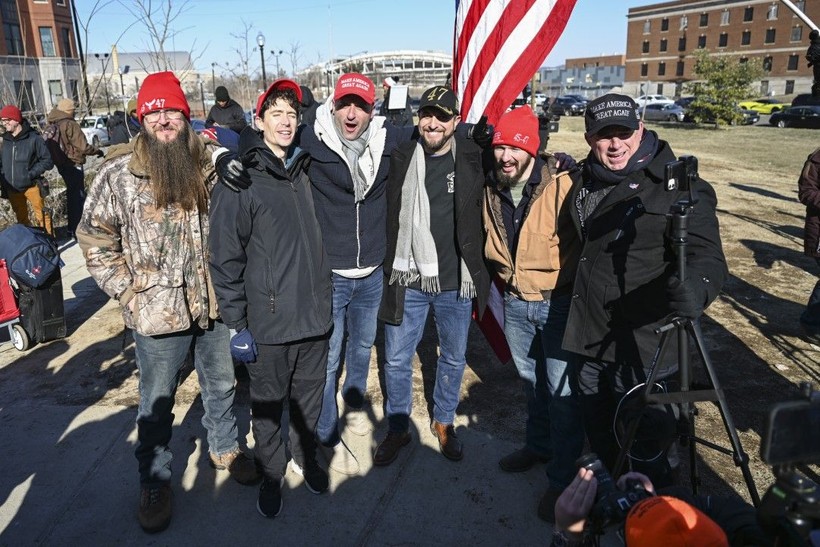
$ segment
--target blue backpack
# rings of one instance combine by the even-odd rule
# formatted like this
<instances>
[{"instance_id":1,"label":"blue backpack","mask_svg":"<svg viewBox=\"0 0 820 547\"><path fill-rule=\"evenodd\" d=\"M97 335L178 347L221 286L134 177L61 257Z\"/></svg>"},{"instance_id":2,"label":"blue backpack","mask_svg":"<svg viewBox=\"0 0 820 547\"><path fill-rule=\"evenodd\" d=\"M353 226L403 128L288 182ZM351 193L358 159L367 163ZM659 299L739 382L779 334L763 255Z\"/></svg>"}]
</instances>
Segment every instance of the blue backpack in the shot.
<instances>
[{"instance_id":1,"label":"blue backpack","mask_svg":"<svg viewBox=\"0 0 820 547\"><path fill-rule=\"evenodd\" d=\"M34 228L19 224L15 224L0 232L0 258L5 259L11 276L18 282L33 288L39 288L45 284L57 268L62 267L63 263L61 259L54 239L40 228Z\"/></svg>"}]
</instances>

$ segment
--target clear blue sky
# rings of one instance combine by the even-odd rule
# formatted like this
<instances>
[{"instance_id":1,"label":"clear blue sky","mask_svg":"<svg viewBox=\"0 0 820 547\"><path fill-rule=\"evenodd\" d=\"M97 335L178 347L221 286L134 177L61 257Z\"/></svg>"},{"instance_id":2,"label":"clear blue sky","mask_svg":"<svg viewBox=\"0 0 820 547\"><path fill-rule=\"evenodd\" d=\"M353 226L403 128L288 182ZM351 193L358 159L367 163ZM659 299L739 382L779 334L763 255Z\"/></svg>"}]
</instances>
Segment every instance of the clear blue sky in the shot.
<instances>
[{"instance_id":1,"label":"clear blue sky","mask_svg":"<svg viewBox=\"0 0 820 547\"><path fill-rule=\"evenodd\" d=\"M266 38L265 50L282 49L287 53L297 41L300 45L300 68L328 58L332 54L339 56L396 49L451 51L455 2L444 0L302 0L298 2L275 0L192 0L187 12L175 22L176 36L168 49L192 50L197 54L196 67L207 72L212 62L235 64L240 59L234 50L242 43L230 35L243 32L243 20L252 26L250 36L254 47L256 34L261 30ZM546 66L560 65L568 58L625 52L627 8L654 3L650 1L620 0L578 0L566 30L545 62ZM129 27L135 19L122 4L130 5L130 0L111 1L91 18L85 46L87 52L106 52L116 42L122 52L145 51L148 37L145 28L139 24ZM91 9L98 0L85 0L76 4L81 21L88 22ZM259 70L259 53L252 51L250 55L250 70ZM290 64L285 55L279 58L282 69L290 71ZM268 55L265 66L272 67L275 59Z\"/></svg>"}]
</instances>

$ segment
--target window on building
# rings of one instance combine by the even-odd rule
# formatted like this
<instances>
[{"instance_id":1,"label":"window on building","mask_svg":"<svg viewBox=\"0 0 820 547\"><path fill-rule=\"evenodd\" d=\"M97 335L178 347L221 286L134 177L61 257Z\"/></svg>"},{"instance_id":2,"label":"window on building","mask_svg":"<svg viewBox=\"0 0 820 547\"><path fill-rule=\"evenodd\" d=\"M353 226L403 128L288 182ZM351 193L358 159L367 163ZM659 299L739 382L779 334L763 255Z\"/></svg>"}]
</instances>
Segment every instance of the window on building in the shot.
<instances>
[{"instance_id":1,"label":"window on building","mask_svg":"<svg viewBox=\"0 0 820 547\"><path fill-rule=\"evenodd\" d=\"M678 61L676 65L676 76L683 76L684 74L685 65L684 61Z\"/></svg>"},{"instance_id":2,"label":"window on building","mask_svg":"<svg viewBox=\"0 0 820 547\"><path fill-rule=\"evenodd\" d=\"M743 21L746 22L750 22L753 20L754 14L754 8L752 7L746 7L744 10L744 14Z\"/></svg>"},{"instance_id":3,"label":"window on building","mask_svg":"<svg viewBox=\"0 0 820 547\"><path fill-rule=\"evenodd\" d=\"M730 13L728 9L725 9L721 14L721 23L720 23L722 26L729 25L730 21Z\"/></svg>"},{"instance_id":4,"label":"window on building","mask_svg":"<svg viewBox=\"0 0 820 547\"><path fill-rule=\"evenodd\" d=\"M701 13L699 19L699 25L700 27L704 27L708 26L708 17L709 19L708 13Z\"/></svg>"},{"instance_id":5,"label":"window on building","mask_svg":"<svg viewBox=\"0 0 820 547\"><path fill-rule=\"evenodd\" d=\"M658 76L664 76L666 71L666 63L664 62L659 62L658 67Z\"/></svg>"},{"instance_id":6,"label":"window on building","mask_svg":"<svg viewBox=\"0 0 820 547\"><path fill-rule=\"evenodd\" d=\"M796 54L791 54L788 59L787 70L793 71L798 70L799 66L799 60L800 56Z\"/></svg>"},{"instance_id":7,"label":"window on building","mask_svg":"<svg viewBox=\"0 0 820 547\"><path fill-rule=\"evenodd\" d=\"M662 52L666 52L667 50L667 39L661 39L660 42L659 51Z\"/></svg>"},{"instance_id":8,"label":"window on building","mask_svg":"<svg viewBox=\"0 0 820 547\"><path fill-rule=\"evenodd\" d=\"M648 75L648 64L646 63L642 63L641 66L641 76L644 77Z\"/></svg>"},{"instance_id":9,"label":"window on building","mask_svg":"<svg viewBox=\"0 0 820 547\"><path fill-rule=\"evenodd\" d=\"M719 40L718 47L727 47L728 43L728 34L726 33L721 33L719 36Z\"/></svg>"},{"instance_id":10,"label":"window on building","mask_svg":"<svg viewBox=\"0 0 820 547\"><path fill-rule=\"evenodd\" d=\"M768 95L769 91L769 82L766 80L762 80L760 84L760 95Z\"/></svg>"},{"instance_id":11,"label":"window on building","mask_svg":"<svg viewBox=\"0 0 820 547\"><path fill-rule=\"evenodd\" d=\"M778 15L778 4L774 3L768 7L767 12L767 20L776 20Z\"/></svg>"},{"instance_id":12,"label":"window on building","mask_svg":"<svg viewBox=\"0 0 820 547\"><path fill-rule=\"evenodd\" d=\"M802 26L796 24L791 30L790 41L794 42L798 42L802 40Z\"/></svg>"},{"instance_id":13,"label":"window on building","mask_svg":"<svg viewBox=\"0 0 820 547\"><path fill-rule=\"evenodd\" d=\"M661 21L661 31L668 31L669 27L669 22L668 18L663 18Z\"/></svg>"},{"instance_id":14,"label":"window on building","mask_svg":"<svg viewBox=\"0 0 820 547\"><path fill-rule=\"evenodd\" d=\"M33 106L34 102L33 83L31 80L19 81L21 80L14 80L15 95L19 101L18 106L22 112L34 110Z\"/></svg>"},{"instance_id":15,"label":"window on building","mask_svg":"<svg viewBox=\"0 0 820 547\"><path fill-rule=\"evenodd\" d=\"M706 35L700 35L698 39L698 49L702 49L706 47Z\"/></svg>"},{"instance_id":16,"label":"window on building","mask_svg":"<svg viewBox=\"0 0 820 547\"><path fill-rule=\"evenodd\" d=\"M790 94L794 93L794 87L795 81L793 80L786 80L785 85L785 94L789 95Z\"/></svg>"},{"instance_id":17,"label":"window on building","mask_svg":"<svg viewBox=\"0 0 820 547\"><path fill-rule=\"evenodd\" d=\"M681 52L686 51L686 35L679 37L678 50Z\"/></svg>"},{"instance_id":18,"label":"window on building","mask_svg":"<svg viewBox=\"0 0 820 547\"><path fill-rule=\"evenodd\" d=\"M801 12L805 12L805 0L798 0L793 2L793 3Z\"/></svg>"},{"instance_id":19,"label":"window on building","mask_svg":"<svg viewBox=\"0 0 820 547\"><path fill-rule=\"evenodd\" d=\"M63 98L63 91L62 84L61 80L49 80L48 85L51 102L51 104L55 104Z\"/></svg>"},{"instance_id":20,"label":"window on building","mask_svg":"<svg viewBox=\"0 0 820 547\"><path fill-rule=\"evenodd\" d=\"M642 53L649 53L649 41L643 41L642 48Z\"/></svg>"},{"instance_id":21,"label":"window on building","mask_svg":"<svg viewBox=\"0 0 820 547\"><path fill-rule=\"evenodd\" d=\"M741 36L741 45L746 46L746 45L750 45L751 41L751 31L747 30L744 30Z\"/></svg>"},{"instance_id":22,"label":"window on building","mask_svg":"<svg viewBox=\"0 0 820 547\"><path fill-rule=\"evenodd\" d=\"M663 83L659 83L657 84L656 93L662 95L663 95L664 91L664 85Z\"/></svg>"},{"instance_id":23,"label":"window on building","mask_svg":"<svg viewBox=\"0 0 820 547\"><path fill-rule=\"evenodd\" d=\"M42 53L44 57L55 57L56 53L52 30L51 27L39 27L40 40L42 49Z\"/></svg>"},{"instance_id":24,"label":"window on building","mask_svg":"<svg viewBox=\"0 0 820 547\"><path fill-rule=\"evenodd\" d=\"M645 20L643 26L643 34L647 34L651 33L651 21L649 20Z\"/></svg>"},{"instance_id":25,"label":"window on building","mask_svg":"<svg viewBox=\"0 0 820 547\"><path fill-rule=\"evenodd\" d=\"M766 44L771 44L775 42L775 40L776 32L774 28L770 28L766 30L766 32L764 42Z\"/></svg>"},{"instance_id":26,"label":"window on building","mask_svg":"<svg viewBox=\"0 0 820 547\"><path fill-rule=\"evenodd\" d=\"M685 30L688 26L688 16L686 15L682 15L680 19L680 30Z\"/></svg>"},{"instance_id":27,"label":"window on building","mask_svg":"<svg viewBox=\"0 0 820 547\"><path fill-rule=\"evenodd\" d=\"M5 35L5 43L8 56L9 55L16 55L21 56L24 54L23 47L23 43L19 24L11 23L3 23L3 31Z\"/></svg>"},{"instance_id":28,"label":"window on building","mask_svg":"<svg viewBox=\"0 0 820 547\"><path fill-rule=\"evenodd\" d=\"M66 5L65 0L56 0L56 2L55 2L57 6L64 6Z\"/></svg>"},{"instance_id":29,"label":"window on building","mask_svg":"<svg viewBox=\"0 0 820 547\"><path fill-rule=\"evenodd\" d=\"M70 97L75 103L79 102L79 81L75 79L70 79L68 82L68 90Z\"/></svg>"},{"instance_id":30,"label":"window on building","mask_svg":"<svg viewBox=\"0 0 820 547\"><path fill-rule=\"evenodd\" d=\"M772 70L773 63L773 59L771 56L767 56L763 58L762 66L763 70L768 72Z\"/></svg>"}]
</instances>

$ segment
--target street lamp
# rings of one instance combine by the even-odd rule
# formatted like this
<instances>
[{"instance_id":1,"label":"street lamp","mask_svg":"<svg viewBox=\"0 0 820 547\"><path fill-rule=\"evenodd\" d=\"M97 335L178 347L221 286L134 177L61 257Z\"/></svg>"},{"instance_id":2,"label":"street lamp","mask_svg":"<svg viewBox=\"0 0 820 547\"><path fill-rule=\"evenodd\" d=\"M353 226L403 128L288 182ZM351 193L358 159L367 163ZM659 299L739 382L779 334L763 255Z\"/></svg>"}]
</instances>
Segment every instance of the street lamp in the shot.
<instances>
[{"instance_id":1,"label":"street lamp","mask_svg":"<svg viewBox=\"0 0 820 547\"><path fill-rule=\"evenodd\" d=\"M204 94L204 85L200 74L197 74L197 82L199 86L200 90L201 103L202 107L203 117L206 116L206 110Z\"/></svg>"},{"instance_id":2,"label":"street lamp","mask_svg":"<svg viewBox=\"0 0 820 547\"><path fill-rule=\"evenodd\" d=\"M280 78L279 60L279 56L283 54L283 50L271 50L271 54L275 56L276 64L276 78Z\"/></svg>"},{"instance_id":3,"label":"street lamp","mask_svg":"<svg viewBox=\"0 0 820 547\"><path fill-rule=\"evenodd\" d=\"M265 63L264 54L264 49L265 39L264 35L260 31L256 38L260 53L261 62L262 78L262 89L264 90L267 88L266 81Z\"/></svg>"},{"instance_id":4,"label":"street lamp","mask_svg":"<svg viewBox=\"0 0 820 547\"><path fill-rule=\"evenodd\" d=\"M95 57L101 62L102 76L101 76L105 91L108 115L111 113L110 100L106 81L105 80L105 66L106 62L110 55L107 53L102 54L94 53Z\"/></svg>"}]
</instances>

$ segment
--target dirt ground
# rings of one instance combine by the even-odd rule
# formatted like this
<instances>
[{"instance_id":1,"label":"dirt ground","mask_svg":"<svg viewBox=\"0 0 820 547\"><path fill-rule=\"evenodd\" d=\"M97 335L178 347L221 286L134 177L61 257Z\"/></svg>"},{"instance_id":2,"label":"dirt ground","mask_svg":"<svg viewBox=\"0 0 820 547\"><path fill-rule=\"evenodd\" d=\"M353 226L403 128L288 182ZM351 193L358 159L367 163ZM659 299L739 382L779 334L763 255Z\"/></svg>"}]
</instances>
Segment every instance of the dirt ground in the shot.
<instances>
[{"instance_id":1,"label":"dirt ground","mask_svg":"<svg viewBox=\"0 0 820 547\"><path fill-rule=\"evenodd\" d=\"M816 264L802 255L803 206L796 199L796 181L804 159L818 144L813 131L761 127L725 129L719 132L655 126L663 138L669 139L678 154L688 153L700 156L701 176L714 184L718 196L722 238L731 276L720 297L708 310L702 322L707 347L751 467L757 489L761 495L772 481L771 470L761 462L758 451L769 405L798 396L797 383L805 380L818 384L820 348L807 341L797 320L818 274ZM133 343L123 329L117 308L87 279L73 286L83 302L68 319L68 338L39 346L21 355L7 344L0 347L0 400L6 406L34 398L70 405L137 405ZM513 364L499 363L476 327L472 326L458 424L514 441L523 440L524 400ZM729 456L701 447L696 460L702 473L702 491L716 494L735 493L750 499L740 473ZM414 380L416 412L430 411L437 346L431 321L418 352L418 368ZM560 131L550 140L550 149L568 151L581 159L585 154L582 119L563 119ZM728 447L727 435L714 404L699 403L696 431L705 439ZM374 405L383 404L383 346L380 334L372 359L369 393ZM195 375L190 374L181 386L179 398L192 401L198 396ZM247 404L247 385L240 381L240 404ZM696 359L696 376L702 380L703 373ZM818 481L817 468L805 469Z\"/></svg>"}]
</instances>

